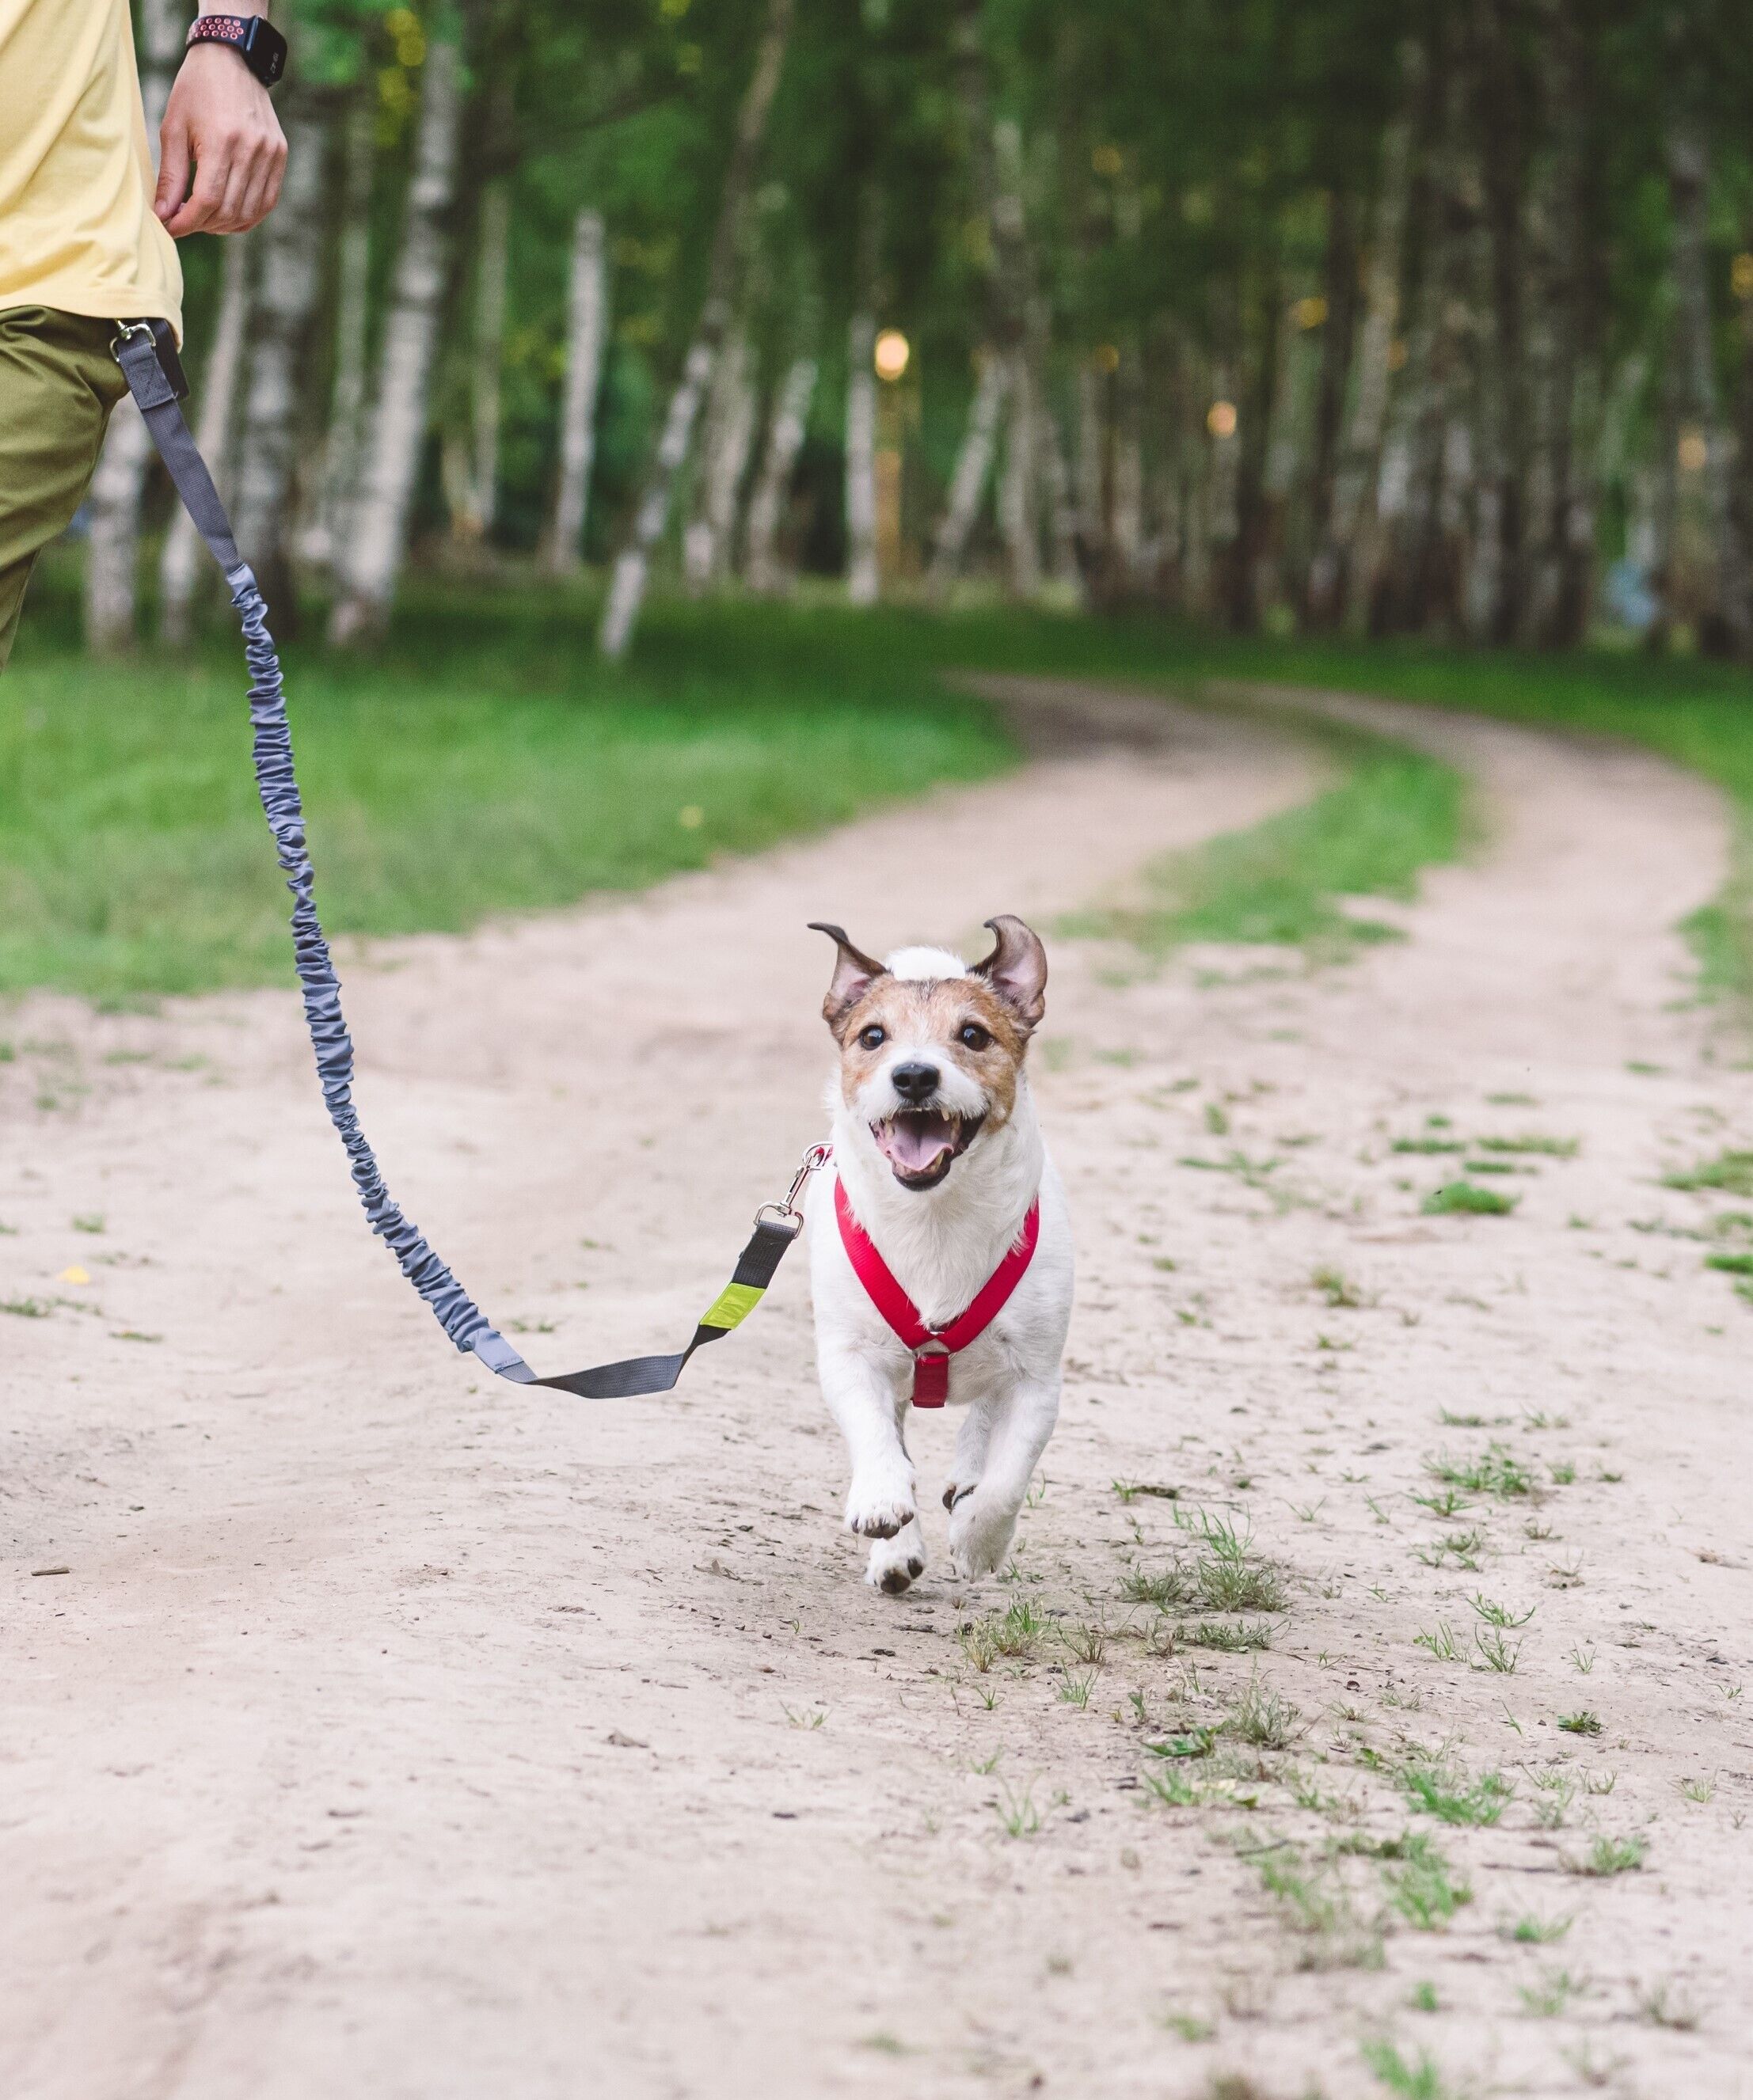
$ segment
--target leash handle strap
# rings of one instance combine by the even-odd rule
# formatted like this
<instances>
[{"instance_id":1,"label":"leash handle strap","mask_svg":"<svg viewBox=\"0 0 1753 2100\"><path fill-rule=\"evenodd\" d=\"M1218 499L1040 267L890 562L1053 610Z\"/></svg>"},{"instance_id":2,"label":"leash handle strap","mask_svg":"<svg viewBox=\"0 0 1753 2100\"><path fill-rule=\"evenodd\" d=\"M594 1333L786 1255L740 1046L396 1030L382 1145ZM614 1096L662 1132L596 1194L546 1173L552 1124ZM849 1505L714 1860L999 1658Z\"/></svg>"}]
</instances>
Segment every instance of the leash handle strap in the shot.
<instances>
[{"instance_id":1,"label":"leash handle strap","mask_svg":"<svg viewBox=\"0 0 1753 2100\"><path fill-rule=\"evenodd\" d=\"M550 1378L540 1377L494 1327L390 1194L353 1103L354 1050L340 1005L340 983L314 902L314 880L286 712L281 671L257 580L239 553L227 514L182 413L176 389L163 368L152 324L144 321L121 324L113 350L142 417L181 500L223 576L241 624L249 669L254 766L260 797L292 898L294 960L325 1106L349 1157L354 1181L372 1230L384 1240L455 1346L507 1380L593 1398L620 1398L669 1391L696 1349L734 1330L759 1301L803 1223L793 1202L803 1181L828 1157L825 1147L811 1149L785 1202L763 1209L740 1257L731 1281L701 1318L687 1347L675 1354L632 1359Z\"/></svg>"},{"instance_id":2,"label":"leash handle strap","mask_svg":"<svg viewBox=\"0 0 1753 2100\"><path fill-rule=\"evenodd\" d=\"M940 1330L929 1328L857 1218L841 1180L836 1176L836 1211L841 1241L854 1271L878 1312L914 1357L913 1406L923 1409L943 1407L947 1401L949 1361L985 1331L1006 1304L1032 1261L1039 1236L1039 1198L1032 1202L1015 1241L966 1308Z\"/></svg>"}]
</instances>

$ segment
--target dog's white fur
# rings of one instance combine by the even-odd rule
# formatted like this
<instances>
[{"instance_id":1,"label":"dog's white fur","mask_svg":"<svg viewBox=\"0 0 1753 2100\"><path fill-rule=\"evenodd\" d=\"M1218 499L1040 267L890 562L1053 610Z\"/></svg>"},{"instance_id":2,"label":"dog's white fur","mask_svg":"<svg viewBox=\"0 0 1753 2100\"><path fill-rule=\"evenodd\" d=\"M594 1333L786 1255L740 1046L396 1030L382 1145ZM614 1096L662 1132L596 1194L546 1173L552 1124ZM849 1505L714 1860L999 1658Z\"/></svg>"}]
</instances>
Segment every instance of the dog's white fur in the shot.
<instances>
[{"instance_id":1,"label":"dog's white fur","mask_svg":"<svg viewBox=\"0 0 1753 2100\"><path fill-rule=\"evenodd\" d=\"M1013 1112L1000 1126L983 1127L938 1187L911 1191L898 1183L869 1127L905 1106L888 1074L911 1058L929 1057L943 1073L938 1098L960 1114L979 1115L987 1105L983 1088L931 1043L894 1042L850 1106L837 1072L828 1088L834 1165L815 1177L807 1208L819 1374L825 1400L845 1437L852 1471L844 1515L847 1529L873 1538L865 1580L896 1592L923 1572L926 1557L905 1432L911 1404L912 1359L863 1290L841 1241L832 1183L837 1171L858 1219L929 1326L943 1326L969 1304L1016 1239L1037 1192L1041 1213L1035 1254L1007 1304L983 1334L951 1360L950 1405L964 1410L946 1489L952 1564L964 1579L992 1573L1002 1564L1033 1472L1056 1423L1074 1277L1071 1221L1062 1185L1044 1148L1025 1070L1018 1071ZM891 976L921 981L967 977L969 965L947 950L908 946L885 959Z\"/></svg>"}]
</instances>

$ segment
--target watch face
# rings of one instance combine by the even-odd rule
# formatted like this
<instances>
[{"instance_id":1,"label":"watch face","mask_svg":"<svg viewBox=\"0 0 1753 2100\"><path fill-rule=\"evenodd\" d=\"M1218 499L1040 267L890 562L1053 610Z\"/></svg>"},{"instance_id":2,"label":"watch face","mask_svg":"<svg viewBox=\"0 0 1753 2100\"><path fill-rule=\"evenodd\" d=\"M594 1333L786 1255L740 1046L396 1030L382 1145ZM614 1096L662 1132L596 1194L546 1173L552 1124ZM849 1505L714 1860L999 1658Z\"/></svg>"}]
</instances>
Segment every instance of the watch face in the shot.
<instances>
[{"instance_id":1,"label":"watch face","mask_svg":"<svg viewBox=\"0 0 1753 2100\"><path fill-rule=\"evenodd\" d=\"M263 16L250 17L243 49L249 64L265 86L273 86L284 75L288 48L285 38Z\"/></svg>"}]
</instances>

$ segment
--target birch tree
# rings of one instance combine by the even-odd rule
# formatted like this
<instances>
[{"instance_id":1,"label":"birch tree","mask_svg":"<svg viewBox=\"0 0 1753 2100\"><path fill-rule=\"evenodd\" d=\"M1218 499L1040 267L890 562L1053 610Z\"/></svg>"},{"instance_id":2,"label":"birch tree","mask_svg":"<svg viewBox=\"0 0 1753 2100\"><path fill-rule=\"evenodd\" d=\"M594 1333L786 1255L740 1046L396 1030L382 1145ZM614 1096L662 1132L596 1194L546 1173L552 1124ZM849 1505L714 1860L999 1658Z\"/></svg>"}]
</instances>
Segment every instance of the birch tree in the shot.
<instances>
[{"instance_id":1,"label":"birch tree","mask_svg":"<svg viewBox=\"0 0 1753 2100\"><path fill-rule=\"evenodd\" d=\"M570 261L566 364L559 429L559 470L545 552L546 571L558 580L575 574L582 562L581 540L585 520L594 443L596 406L608 315L604 220L598 211L580 209L574 218Z\"/></svg>"},{"instance_id":2,"label":"birch tree","mask_svg":"<svg viewBox=\"0 0 1753 2100\"><path fill-rule=\"evenodd\" d=\"M505 178L485 183L481 192L468 373L466 426L445 433L443 472L454 536L477 541L491 532L496 512L501 411L501 376L506 326L510 218L510 188Z\"/></svg>"},{"instance_id":3,"label":"birch tree","mask_svg":"<svg viewBox=\"0 0 1753 2100\"><path fill-rule=\"evenodd\" d=\"M300 382L321 279L328 117L320 105L290 99L284 118L288 139L288 167L279 205L261 231L258 281L250 324L251 356L236 483L234 525L240 550L254 569L279 633L295 631L297 604L289 556L294 471L300 432Z\"/></svg>"},{"instance_id":4,"label":"birch tree","mask_svg":"<svg viewBox=\"0 0 1753 2100\"><path fill-rule=\"evenodd\" d=\"M849 327L845 443L845 519L847 544L846 589L849 602L856 606L875 604L881 593L876 545L876 434L877 402L873 354L876 331L874 317L868 310L854 313Z\"/></svg>"},{"instance_id":5,"label":"birch tree","mask_svg":"<svg viewBox=\"0 0 1753 2100\"><path fill-rule=\"evenodd\" d=\"M223 497L229 501L232 488L235 412L241 386L257 236L235 236L226 238L222 252L220 293L213 337L196 392L198 410L194 435ZM210 561L195 523L180 503L174 508L161 549L159 583L161 638L171 646L185 646L191 638L192 609L197 584L210 572Z\"/></svg>"},{"instance_id":6,"label":"birch tree","mask_svg":"<svg viewBox=\"0 0 1753 2100\"><path fill-rule=\"evenodd\" d=\"M426 50L412 178L384 327L370 439L344 550L336 567L340 586L330 617L329 639L338 646L381 634L387 620L405 550L409 515L425 430L448 255L447 221L455 190L463 102L460 50L453 40L435 36Z\"/></svg>"},{"instance_id":7,"label":"birch tree","mask_svg":"<svg viewBox=\"0 0 1753 2100\"><path fill-rule=\"evenodd\" d=\"M793 17L794 0L770 0L749 81L740 108L732 150L723 183L710 258L705 301L677 385L671 395L656 458L637 510L631 537L616 562L598 638L600 653L614 660L623 655L630 642L646 594L651 555L668 523L673 484L688 453L702 399L731 322L736 275L750 193L782 72Z\"/></svg>"},{"instance_id":8,"label":"birch tree","mask_svg":"<svg viewBox=\"0 0 1753 2100\"><path fill-rule=\"evenodd\" d=\"M1363 316L1357 346L1354 392L1335 473L1332 496L1318 535L1306 589L1308 618L1317 627L1344 620L1349 606L1367 598L1368 577L1373 568L1376 495L1388 414L1392 356L1399 320L1403 247L1411 185L1414 104L1423 94L1424 61L1420 47L1409 42L1402 48L1403 107L1384 134L1373 227L1364 270Z\"/></svg>"},{"instance_id":9,"label":"birch tree","mask_svg":"<svg viewBox=\"0 0 1753 2100\"><path fill-rule=\"evenodd\" d=\"M945 508L936 532L927 581L938 597L944 596L960 571L967 543L977 518L995 454L999 424L1009 381L1008 366L988 350L982 358L967 421L958 448Z\"/></svg>"},{"instance_id":10,"label":"birch tree","mask_svg":"<svg viewBox=\"0 0 1753 2100\"><path fill-rule=\"evenodd\" d=\"M313 526L304 547L307 558L328 565L349 540L351 509L363 448L367 398L370 276L370 206L374 179L377 115L373 97L361 90L355 92L345 126L335 278L333 342L334 368Z\"/></svg>"},{"instance_id":11,"label":"birch tree","mask_svg":"<svg viewBox=\"0 0 1753 2100\"><path fill-rule=\"evenodd\" d=\"M770 422L765 448L749 505L745 529L744 579L751 590L767 594L777 591L784 580L777 552L779 527L795 465L805 438L809 412L819 373L815 358L803 355L793 360L779 388Z\"/></svg>"},{"instance_id":12,"label":"birch tree","mask_svg":"<svg viewBox=\"0 0 1753 2100\"><path fill-rule=\"evenodd\" d=\"M722 580L731 562L739 498L754 435L757 398L749 372L751 353L746 336L734 333L718 363L712 387L695 511L683 536L684 577L691 590L702 591Z\"/></svg>"},{"instance_id":13,"label":"birch tree","mask_svg":"<svg viewBox=\"0 0 1753 2100\"><path fill-rule=\"evenodd\" d=\"M87 646L97 653L110 653L129 647L135 639L140 503L153 444L130 395L125 395L113 412L89 495L89 531L84 586L85 633ZM139 77L147 133L156 173L161 127L172 84L183 55L185 18L177 0L142 0Z\"/></svg>"},{"instance_id":14,"label":"birch tree","mask_svg":"<svg viewBox=\"0 0 1753 2100\"><path fill-rule=\"evenodd\" d=\"M1540 205L1545 311L1551 343L1545 370L1543 528L1539 530L1524 623L1526 638L1543 646L1565 646L1580 640L1586 628L1592 579L1596 496L1609 393L1601 369L1601 288L1595 252L1595 177L1589 135L1596 91L1595 74L1572 0L1552 0L1554 136Z\"/></svg>"}]
</instances>

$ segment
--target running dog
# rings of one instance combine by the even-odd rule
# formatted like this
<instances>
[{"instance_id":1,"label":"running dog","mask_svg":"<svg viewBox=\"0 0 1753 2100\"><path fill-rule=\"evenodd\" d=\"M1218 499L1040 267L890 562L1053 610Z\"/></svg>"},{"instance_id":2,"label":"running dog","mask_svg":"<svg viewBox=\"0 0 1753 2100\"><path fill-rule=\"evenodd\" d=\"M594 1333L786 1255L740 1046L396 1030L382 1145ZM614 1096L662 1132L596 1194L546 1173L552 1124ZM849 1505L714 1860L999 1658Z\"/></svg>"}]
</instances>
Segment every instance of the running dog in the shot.
<instances>
[{"instance_id":1,"label":"running dog","mask_svg":"<svg viewBox=\"0 0 1753 2100\"><path fill-rule=\"evenodd\" d=\"M994 952L973 966L943 948L907 946L880 962L859 950L838 926L815 924L837 942L837 962L822 1009L841 1055L828 1089L833 1171L816 1177L807 1210L819 1373L826 1402L845 1436L851 1470L844 1522L872 1542L865 1580L899 1595L924 1573L926 1555L905 1431L910 1405L962 1408L951 1476L943 1491L953 1568L965 1580L996 1571L1003 1563L1032 1473L1055 1425L1073 1286L1073 1251L1065 1193L1043 1143L1024 1066L1030 1038L1044 1015L1047 964L1041 941L1017 917L990 920Z\"/></svg>"}]
</instances>

